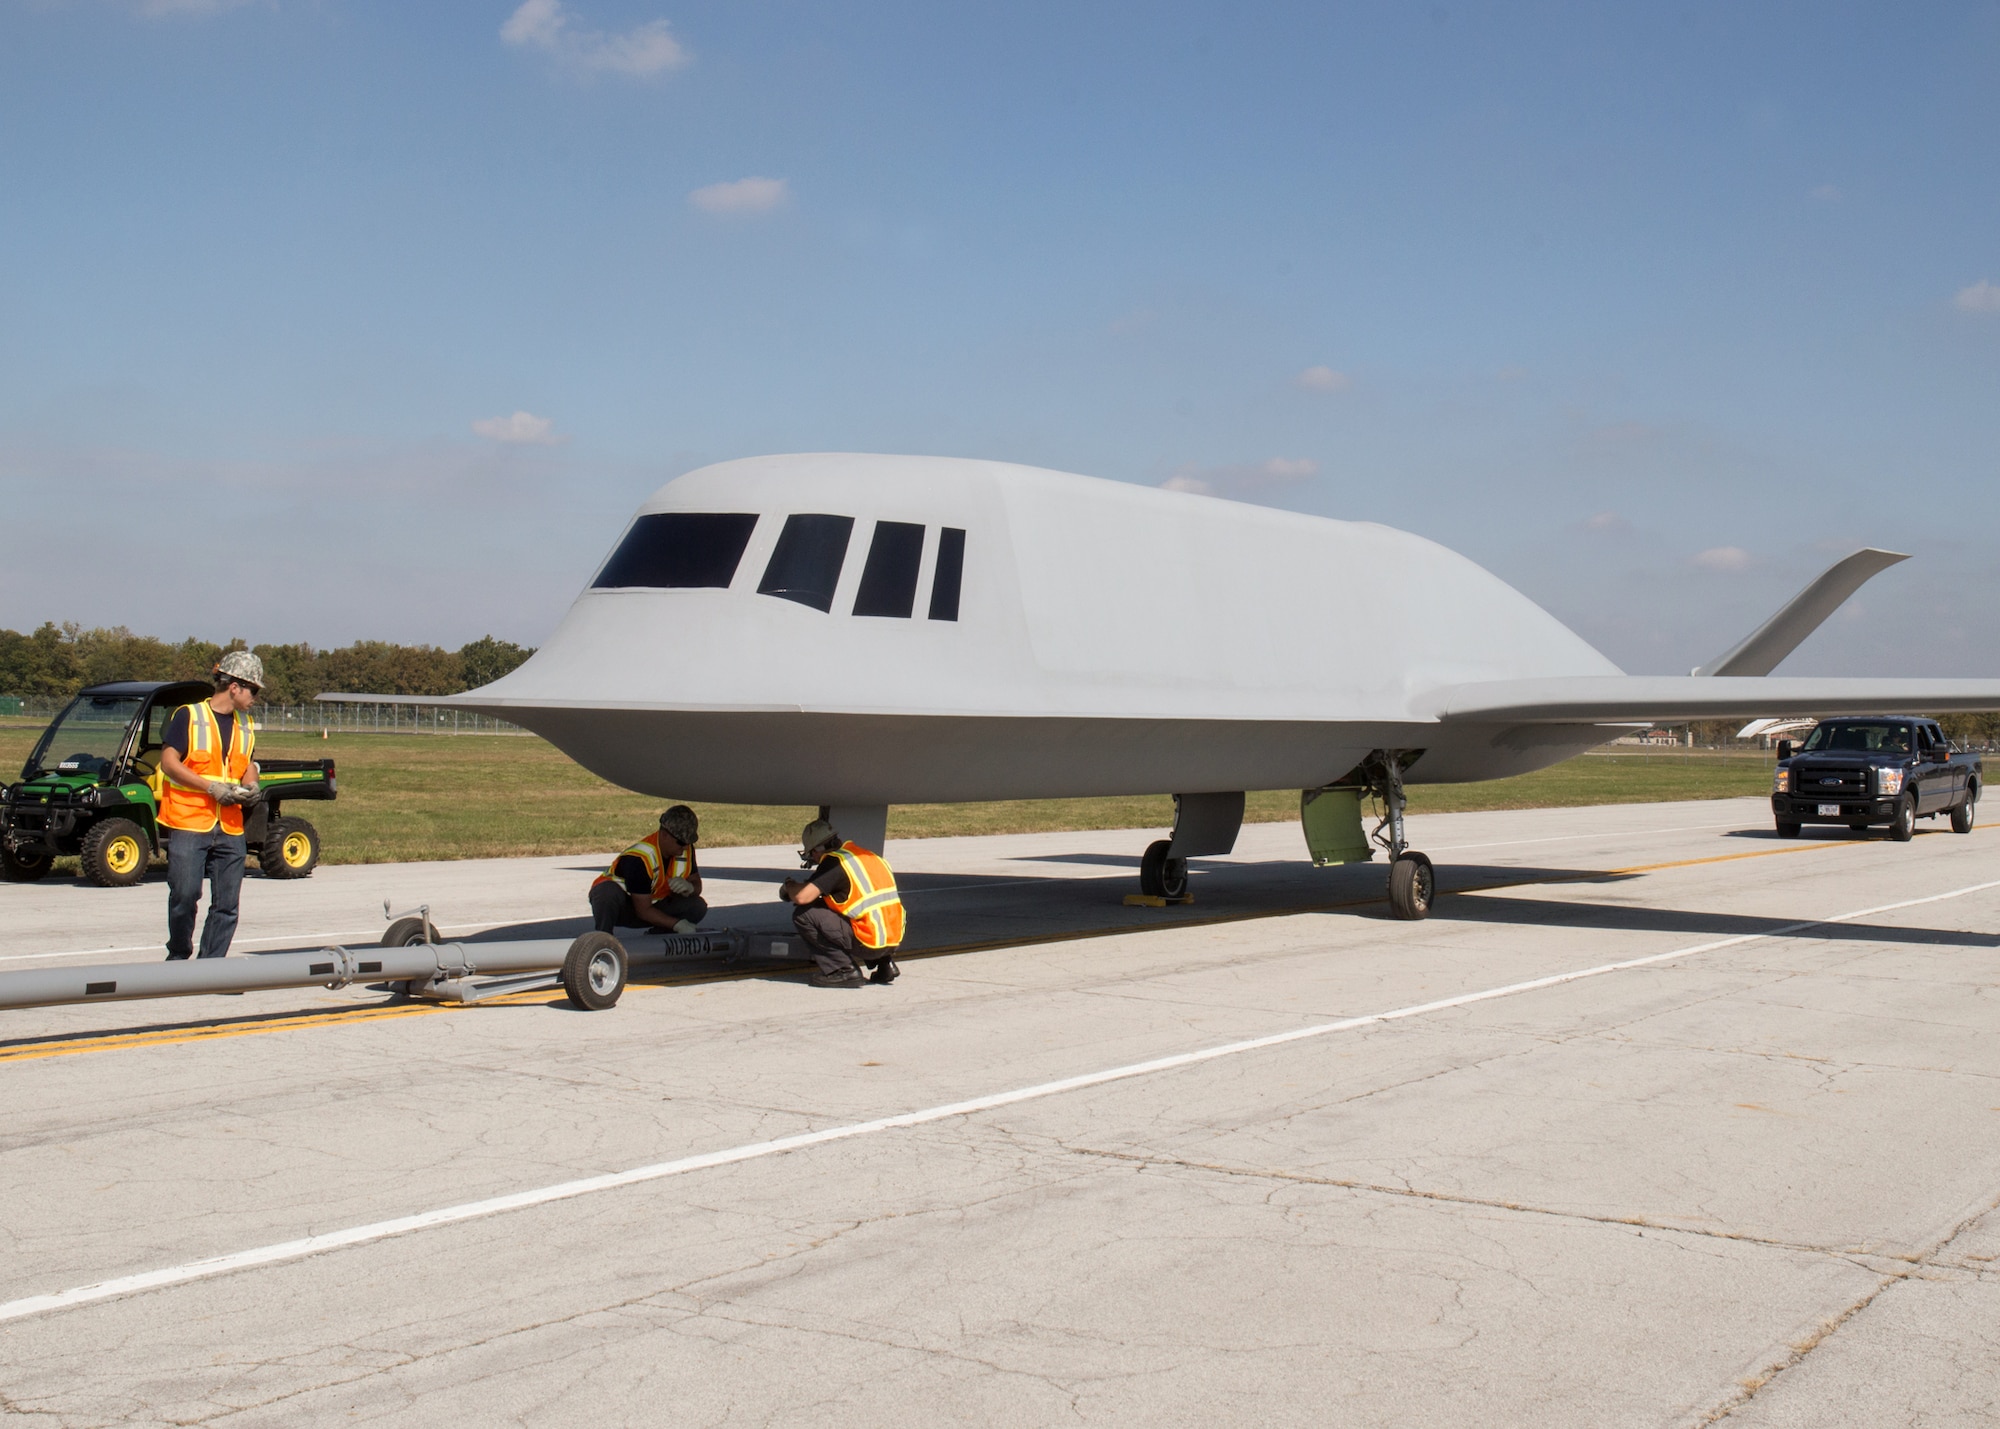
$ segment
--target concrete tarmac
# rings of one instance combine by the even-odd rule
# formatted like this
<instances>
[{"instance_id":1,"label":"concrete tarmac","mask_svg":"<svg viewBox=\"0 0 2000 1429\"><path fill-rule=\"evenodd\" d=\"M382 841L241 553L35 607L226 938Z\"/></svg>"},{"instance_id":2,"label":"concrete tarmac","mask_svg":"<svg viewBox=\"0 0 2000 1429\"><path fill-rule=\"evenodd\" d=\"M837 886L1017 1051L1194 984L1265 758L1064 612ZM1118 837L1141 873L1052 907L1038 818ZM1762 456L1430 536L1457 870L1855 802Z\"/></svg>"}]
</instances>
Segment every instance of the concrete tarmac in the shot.
<instances>
[{"instance_id":1,"label":"concrete tarmac","mask_svg":"<svg viewBox=\"0 0 2000 1429\"><path fill-rule=\"evenodd\" d=\"M2000 828L1958 837L1929 822L1910 845L1828 831L1779 842L1761 800L1422 817L1411 824L1447 890L1426 923L1389 920L1377 866L1311 870L1294 826L1251 826L1231 858L1197 861L1190 908L1125 909L1146 832L890 843L912 909L913 949L893 987L808 989L783 955L659 969L605 1013L580 1013L551 993L441 1012L359 988L0 1013L0 1414L24 1424L1022 1424L1976 1425L2000 1417ZM547 936L581 929L583 889L604 859L325 868L301 884L247 880L242 950L366 941L392 911L428 901L447 933ZM54 883L0 888L0 969L149 957L164 928L163 885L117 891ZM718 849L706 860L713 924L782 932L772 885L797 865L791 851ZM153 1272L163 1281L55 1308L39 1298Z\"/></svg>"}]
</instances>

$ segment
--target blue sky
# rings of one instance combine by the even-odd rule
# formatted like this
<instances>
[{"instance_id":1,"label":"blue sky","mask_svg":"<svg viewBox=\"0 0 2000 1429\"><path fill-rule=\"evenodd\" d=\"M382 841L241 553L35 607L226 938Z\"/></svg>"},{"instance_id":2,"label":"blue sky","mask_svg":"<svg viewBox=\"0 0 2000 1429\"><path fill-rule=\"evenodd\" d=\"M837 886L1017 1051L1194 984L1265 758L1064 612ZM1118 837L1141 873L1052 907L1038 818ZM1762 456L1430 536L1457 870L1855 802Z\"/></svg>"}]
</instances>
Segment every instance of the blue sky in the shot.
<instances>
[{"instance_id":1,"label":"blue sky","mask_svg":"<svg viewBox=\"0 0 2000 1429\"><path fill-rule=\"evenodd\" d=\"M1834 557L1863 543L1911 551L1783 668L1793 673L2000 674L2000 5L1262 6L656 4L651 0L406 5L348 0L0 0L0 626L61 619L256 640L544 638L639 501L670 476L712 460L785 450L874 450L996 457L1402 526L1456 547L1528 592L1630 670L1678 672L1728 646Z\"/></svg>"}]
</instances>

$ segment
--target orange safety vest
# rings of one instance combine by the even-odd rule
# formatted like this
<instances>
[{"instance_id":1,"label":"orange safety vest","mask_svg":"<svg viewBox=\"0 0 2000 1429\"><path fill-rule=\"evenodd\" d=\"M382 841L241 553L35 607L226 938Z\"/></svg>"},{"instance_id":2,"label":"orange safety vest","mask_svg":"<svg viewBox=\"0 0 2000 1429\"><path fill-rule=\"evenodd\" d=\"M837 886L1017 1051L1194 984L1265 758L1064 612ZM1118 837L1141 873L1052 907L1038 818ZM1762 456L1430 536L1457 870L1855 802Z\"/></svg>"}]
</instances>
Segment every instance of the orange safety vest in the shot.
<instances>
[{"instance_id":1,"label":"orange safety vest","mask_svg":"<svg viewBox=\"0 0 2000 1429\"><path fill-rule=\"evenodd\" d=\"M890 867L880 856L850 841L832 851L849 880L849 893L844 901L823 900L834 911L849 920L857 941L864 947L873 950L898 947L905 934L905 914Z\"/></svg>"},{"instance_id":2,"label":"orange safety vest","mask_svg":"<svg viewBox=\"0 0 2000 1429\"><path fill-rule=\"evenodd\" d=\"M636 856L644 863L652 886L652 896L656 901L670 896L669 881L674 878L693 878L694 852L684 846L681 853L670 861L665 858L659 844L659 833L655 832L624 850L613 861L611 866L594 880L592 887L609 882L623 885L616 872L618 862L628 856Z\"/></svg>"},{"instance_id":3,"label":"orange safety vest","mask_svg":"<svg viewBox=\"0 0 2000 1429\"><path fill-rule=\"evenodd\" d=\"M254 726L246 711L236 714L229 750L221 749L220 725L208 700L183 707L189 716L189 746L183 761L189 771L204 780L222 780L243 783L249 767L254 746ZM158 822L168 828L195 833L207 833L220 824L224 832L237 836L244 832L244 806L220 804L204 790L192 790L163 777Z\"/></svg>"}]
</instances>

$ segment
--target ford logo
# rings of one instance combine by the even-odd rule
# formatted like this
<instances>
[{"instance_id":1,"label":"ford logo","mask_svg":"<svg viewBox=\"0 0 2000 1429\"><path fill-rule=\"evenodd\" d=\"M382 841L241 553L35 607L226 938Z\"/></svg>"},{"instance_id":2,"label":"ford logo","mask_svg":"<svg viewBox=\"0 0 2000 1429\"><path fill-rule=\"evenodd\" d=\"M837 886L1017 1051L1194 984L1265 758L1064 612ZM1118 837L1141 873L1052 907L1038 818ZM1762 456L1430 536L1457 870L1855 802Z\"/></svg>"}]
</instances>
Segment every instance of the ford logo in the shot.
<instances>
[{"instance_id":1,"label":"ford logo","mask_svg":"<svg viewBox=\"0 0 2000 1429\"><path fill-rule=\"evenodd\" d=\"M1836 777L1824 777L1819 782L1824 786L1837 786L1842 782L1840 778Z\"/></svg>"}]
</instances>

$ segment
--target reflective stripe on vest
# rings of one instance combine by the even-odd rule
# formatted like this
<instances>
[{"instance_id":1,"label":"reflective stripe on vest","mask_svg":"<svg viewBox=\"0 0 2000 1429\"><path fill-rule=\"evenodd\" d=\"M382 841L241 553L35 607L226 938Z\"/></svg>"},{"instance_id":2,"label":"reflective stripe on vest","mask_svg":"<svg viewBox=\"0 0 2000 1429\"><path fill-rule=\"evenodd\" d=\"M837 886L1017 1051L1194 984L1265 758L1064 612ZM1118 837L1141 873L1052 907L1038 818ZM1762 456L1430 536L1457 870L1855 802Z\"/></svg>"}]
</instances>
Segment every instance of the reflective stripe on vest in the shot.
<instances>
[{"instance_id":1,"label":"reflective stripe on vest","mask_svg":"<svg viewBox=\"0 0 2000 1429\"><path fill-rule=\"evenodd\" d=\"M617 874L617 864L628 856L638 857L645 866L652 889L651 897L657 900L667 898L671 892L669 885L671 878L692 878L693 852L686 847L670 861L665 860L659 845L660 835L656 832L625 849L613 860L611 866L594 880L592 887L608 882L623 885Z\"/></svg>"},{"instance_id":2,"label":"reflective stripe on vest","mask_svg":"<svg viewBox=\"0 0 2000 1429\"><path fill-rule=\"evenodd\" d=\"M222 751L220 727L210 702L202 701L182 707L188 715L188 748L182 762L198 779L244 782L254 748L254 724L245 711L235 714L229 748ZM219 823L225 833L240 834L244 831L244 811L241 805L220 805L204 790L191 790L171 780L162 780L159 822L170 829L199 833L211 832Z\"/></svg>"},{"instance_id":3,"label":"reflective stripe on vest","mask_svg":"<svg viewBox=\"0 0 2000 1429\"><path fill-rule=\"evenodd\" d=\"M850 920L857 942L869 949L895 948L904 939L905 912L889 866L880 856L849 841L833 851L849 881L848 897L842 901L826 900L828 907Z\"/></svg>"}]
</instances>

